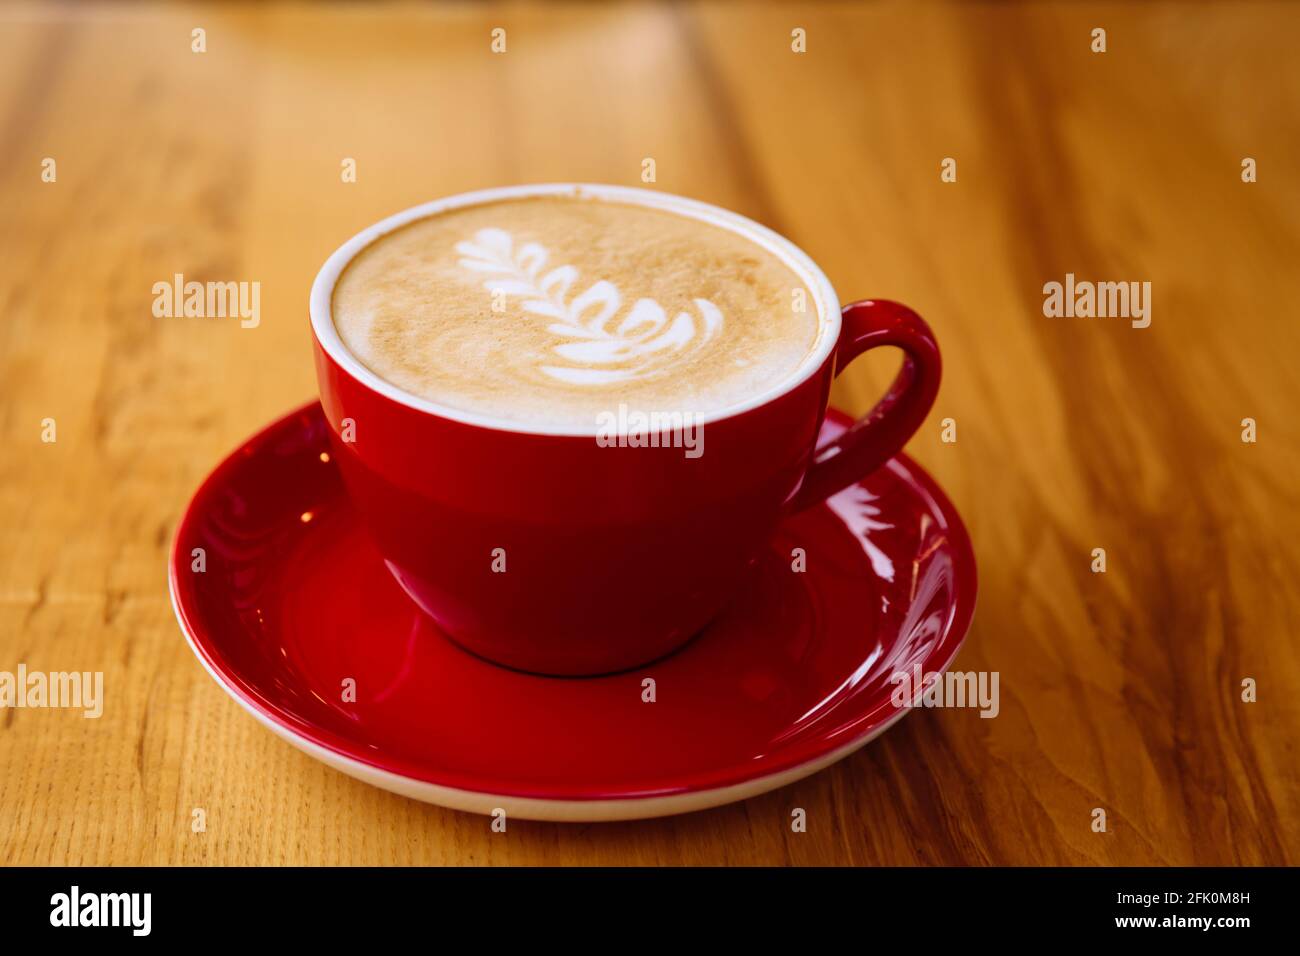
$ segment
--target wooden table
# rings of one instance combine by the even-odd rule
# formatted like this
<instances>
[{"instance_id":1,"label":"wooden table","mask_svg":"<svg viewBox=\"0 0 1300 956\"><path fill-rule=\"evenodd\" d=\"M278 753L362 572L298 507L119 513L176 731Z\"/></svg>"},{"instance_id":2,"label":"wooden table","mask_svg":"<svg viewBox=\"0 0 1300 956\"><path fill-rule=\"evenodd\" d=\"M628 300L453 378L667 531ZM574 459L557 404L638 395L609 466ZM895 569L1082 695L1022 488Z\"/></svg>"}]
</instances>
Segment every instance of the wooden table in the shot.
<instances>
[{"instance_id":1,"label":"wooden table","mask_svg":"<svg viewBox=\"0 0 1300 956\"><path fill-rule=\"evenodd\" d=\"M1297 303L1300 299L1300 70L1294 55L1300 10L1278 4L790 5L581 5L550 7L8 7L0 9L0 669L103 670L107 702L101 720L56 710L0 712L0 860L7 863L1255 864L1300 862L1300 543ZM972 710L923 710L832 770L743 804L656 822L582 826L516 822L501 836L484 819L407 801L329 770L261 729L205 675L181 638L166 595L165 556L177 517L204 474L246 435L314 393L305 294L320 263L341 240L385 214L434 196L513 182L576 180L640 184L644 158L655 159L658 188L730 207L783 231L821 263L844 298L884 296L912 303L937 329L947 368L939 403L909 450L947 487L973 534L982 577L977 619L957 667L1001 673L1001 715L984 721ZM261 323L153 318L151 287L173 277L261 281ZM1151 282L1152 322L1043 315L1045 282L1077 279ZM888 356L855 368L835 389L835 402L861 413L893 374ZM790 806L808 809L808 833L791 833ZM1091 52L1093 27L1107 30L1107 52ZM807 53L792 53L792 29L806 29ZM1243 158L1257 160L1257 183L1242 182ZM496 26L507 29L504 55L489 49ZM193 808L206 809L207 832L191 832ZM191 52L193 28L206 29L206 53ZM1106 573L1092 573L1093 548L1106 549ZM1243 418L1257 421L1258 441L1242 442ZM956 159L957 181L941 181L943 159ZM1241 701L1244 679L1257 682L1257 703ZM356 160L357 182L342 182L343 159ZM1106 810L1107 832L1093 832L1094 808Z\"/></svg>"}]
</instances>

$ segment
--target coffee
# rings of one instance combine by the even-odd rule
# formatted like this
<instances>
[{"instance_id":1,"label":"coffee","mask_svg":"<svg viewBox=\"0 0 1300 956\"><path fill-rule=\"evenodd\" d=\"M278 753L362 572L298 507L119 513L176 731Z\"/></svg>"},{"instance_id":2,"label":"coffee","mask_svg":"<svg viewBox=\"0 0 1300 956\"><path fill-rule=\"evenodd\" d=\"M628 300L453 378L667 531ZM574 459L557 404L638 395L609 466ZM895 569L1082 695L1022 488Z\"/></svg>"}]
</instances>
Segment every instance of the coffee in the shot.
<instances>
[{"instance_id":1,"label":"coffee","mask_svg":"<svg viewBox=\"0 0 1300 956\"><path fill-rule=\"evenodd\" d=\"M335 283L332 302L333 321L346 348L377 375L409 393L460 410L519 422L580 430L591 429L598 415L618 405L711 414L744 403L794 375L814 351L821 326L815 297L789 264L750 238L713 223L650 206L577 196L534 196L451 209L411 223L378 238L355 256Z\"/></svg>"}]
</instances>

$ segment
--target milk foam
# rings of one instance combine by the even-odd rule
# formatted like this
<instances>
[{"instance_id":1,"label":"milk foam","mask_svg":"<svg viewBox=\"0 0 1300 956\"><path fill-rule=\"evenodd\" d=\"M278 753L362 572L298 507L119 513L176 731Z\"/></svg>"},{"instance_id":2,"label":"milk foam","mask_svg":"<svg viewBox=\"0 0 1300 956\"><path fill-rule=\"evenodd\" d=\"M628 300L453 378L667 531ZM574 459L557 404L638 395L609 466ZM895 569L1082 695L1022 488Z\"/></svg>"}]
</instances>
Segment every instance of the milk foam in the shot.
<instances>
[{"instance_id":1,"label":"milk foam","mask_svg":"<svg viewBox=\"0 0 1300 956\"><path fill-rule=\"evenodd\" d=\"M570 364L539 366L542 372L564 382L577 385L604 385L662 373L688 357L691 349L709 341L723 324L722 314L714 304L704 299L693 300L701 318L698 329L693 315L681 311L667 328L667 313L654 299L639 298L615 328L607 327L623 306L623 296L617 286L604 278L566 302L579 272L568 264L540 274L550 256L546 248L533 241L516 250L512 234L502 229L491 228L478 231L474 241L457 244L461 267L493 276L482 283L488 291L520 298L523 311L553 320L546 329L558 337L573 340L555 346L552 351Z\"/></svg>"},{"instance_id":2,"label":"milk foam","mask_svg":"<svg viewBox=\"0 0 1300 956\"><path fill-rule=\"evenodd\" d=\"M374 373L411 393L458 409L524 422L590 429L600 413L623 403L646 410L667 409L709 414L741 403L794 373L815 346L819 325L815 300L797 274L780 258L730 229L650 207L598 199L550 196L500 201L443 212L395 230L363 249L342 272L333 292L333 320L346 347Z\"/></svg>"}]
</instances>

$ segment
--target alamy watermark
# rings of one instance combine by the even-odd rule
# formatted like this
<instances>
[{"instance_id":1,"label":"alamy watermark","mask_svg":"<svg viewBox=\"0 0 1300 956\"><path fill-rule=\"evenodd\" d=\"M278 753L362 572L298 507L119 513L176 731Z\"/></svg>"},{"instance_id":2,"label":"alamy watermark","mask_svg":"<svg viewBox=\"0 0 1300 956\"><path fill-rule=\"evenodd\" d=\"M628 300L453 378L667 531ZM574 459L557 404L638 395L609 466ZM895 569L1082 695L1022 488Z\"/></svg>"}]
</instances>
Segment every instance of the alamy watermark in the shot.
<instances>
[{"instance_id":1,"label":"alamy watermark","mask_svg":"<svg viewBox=\"0 0 1300 956\"><path fill-rule=\"evenodd\" d=\"M50 899L51 910L49 920L51 926L71 928L82 927L118 927L131 929L133 935L139 937L150 935L152 894L148 892L97 893L81 891L79 885L72 885L68 893L56 893Z\"/></svg>"},{"instance_id":2,"label":"alamy watermark","mask_svg":"<svg viewBox=\"0 0 1300 956\"><path fill-rule=\"evenodd\" d=\"M156 318L239 318L241 328L256 328L260 323L260 281L214 281L202 282L185 280L183 274L177 272L171 282L163 281L155 282L151 290L154 296L152 312Z\"/></svg>"},{"instance_id":3,"label":"alamy watermark","mask_svg":"<svg viewBox=\"0 0 1300 956\"><path fill-rule=\"evenodd\" d=\"M697 459L704 454L704 436L702 416L690 411L643 411L631 409L624 403L620 403L616 411L606 410L599 412L596 417L597 430L596 441L599 447L623 447L682 448L686 458Z\"/></svg>"},{"instance_id":4,"label":"alamy watermark","mask_svg":"<svg viewBox=\"0 0 1300 956\"><path fill-rule=\"evenodd\" d=\"M1117 317L1130 319L1132 328L1147 328L1151 323L1151 281L1128 281L1108 282L1076 281L1074 273L1067 273L1064 282L1050 281L1043 285L1044 302L1043 313L1048 318L1064 317L1099 318Z\"/></svg>"},{"instance_id":5,"label":"alamy watermark","mask_svg":"<svg viewBox=\"0 0 1300 956\"><path fill-rule=\"evenodd\" d=\"M889 680L896 685L890 700L896 708L910 708L914 707L937 708L965 707L980 708L980 718L995 718L1000 711L999 671L966 672L950 671L943 673L922 671L920 664L916 664L910 671L896 671Z\"/></svg>"},{"instance_id":6,"label":"alamy watermark","mask_svg":"<svg viewBox=\"0 0 1300 956\"><path fill-rule=\"evenodd\" d=\"M104 699L103 690L104 672L53 672L29 671L24 663L20 663L16 672L0 671L0 709L17 708L81 709L84 718L97 719L102 716Z\"/></svg>"}]
</instances>

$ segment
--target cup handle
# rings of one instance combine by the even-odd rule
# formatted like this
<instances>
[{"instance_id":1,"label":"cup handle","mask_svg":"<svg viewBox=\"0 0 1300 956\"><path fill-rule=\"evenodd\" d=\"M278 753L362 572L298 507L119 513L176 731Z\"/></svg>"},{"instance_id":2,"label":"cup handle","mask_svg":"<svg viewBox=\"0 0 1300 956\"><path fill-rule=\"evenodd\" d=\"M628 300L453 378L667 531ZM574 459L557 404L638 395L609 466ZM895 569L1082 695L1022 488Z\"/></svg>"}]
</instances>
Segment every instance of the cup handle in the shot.
<instances>
[{"instance_id":1,"label":"cup handle","mask_svg":"<svg viewBox=\"0 0 1300 956\"><path fill-rule=\"evenodd\" d=\"M791 504L790 511L800 511L818 503L868 475L898 453L923 422L936 397L941 375L941 361L938 345L927 323L910 308L889 300L864 300L844 306L836 356L836 377L856 357L877 346L896 346L904 352L903 366L890 388L872 410L839 436L814 450L813 462Z\"/></svg>"}]
</instances>

